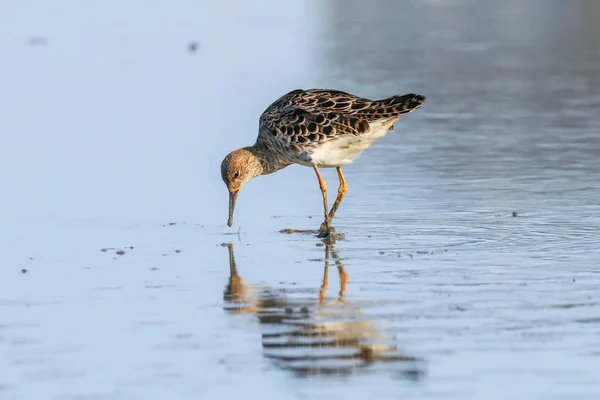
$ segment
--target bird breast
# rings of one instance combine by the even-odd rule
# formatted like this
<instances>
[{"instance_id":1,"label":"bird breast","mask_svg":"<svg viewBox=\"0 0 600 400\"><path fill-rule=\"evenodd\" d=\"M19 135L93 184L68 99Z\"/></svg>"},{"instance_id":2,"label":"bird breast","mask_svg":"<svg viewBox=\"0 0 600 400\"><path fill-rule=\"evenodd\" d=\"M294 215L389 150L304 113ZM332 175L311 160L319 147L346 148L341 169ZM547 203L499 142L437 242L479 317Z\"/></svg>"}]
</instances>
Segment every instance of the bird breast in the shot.
<instances>
[{"instance_id":1,"label":"bird breast","mask_svg":"<svg viewBox=\"0 0 600 400\"><path fill-rule=\"evenodd\" d=\"M371 132L360 136L350 135L343 135L323 143L309 151L311 161L321 167L336 167L346 165L353 162L357 157L375 141L384 137L388 131L389 126L371 126Z\"/></svg>"}]
</instances>

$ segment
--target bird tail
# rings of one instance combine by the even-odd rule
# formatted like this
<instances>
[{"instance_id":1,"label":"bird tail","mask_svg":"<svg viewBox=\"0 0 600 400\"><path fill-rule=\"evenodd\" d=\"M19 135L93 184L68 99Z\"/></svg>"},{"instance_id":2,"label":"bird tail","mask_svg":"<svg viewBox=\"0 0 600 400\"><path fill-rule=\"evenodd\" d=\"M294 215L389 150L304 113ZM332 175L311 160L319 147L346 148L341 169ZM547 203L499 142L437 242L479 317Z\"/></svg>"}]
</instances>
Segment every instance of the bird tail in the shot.
<instances>
[{"instance_id":1,"label":"bird tail","mask_svg":"<svg viewBox=\"0 0 600 400\"><path fill-rule=\"evenodd\" d=\"M423 95L410 93L400 96L394 96L384 99L373 101L371 106L365 110L361 110L360 114L365 117L370 121L393 117L399 118L403 115L420 108L426 102L426 96Z\"/></svg>"},{"instance_id":2,"label":"bird tail","mask_svg":"<svg viewBox=\"0 0 600 400\"><path fill-rule=\"evenodd\" d=\"M400 96L395 96L377 101L381 108L383 112L398 115L406 114L419 108L424 104L426 100L426 96L418 94L413 94L411 93Z\"/></svg>"}]
</instances>

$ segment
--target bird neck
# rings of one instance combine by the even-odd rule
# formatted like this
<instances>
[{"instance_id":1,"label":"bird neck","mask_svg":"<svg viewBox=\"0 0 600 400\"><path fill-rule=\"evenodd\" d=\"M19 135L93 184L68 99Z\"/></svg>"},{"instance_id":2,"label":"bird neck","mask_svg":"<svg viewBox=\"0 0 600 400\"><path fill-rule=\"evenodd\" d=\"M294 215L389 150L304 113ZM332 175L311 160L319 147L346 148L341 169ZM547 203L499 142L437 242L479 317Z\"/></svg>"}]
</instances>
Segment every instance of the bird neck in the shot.
<instances>
[{"instance_id":1,"label":"bird neck","mask_svg":"<svg viewBox=\"0 0 600 400\"><path fill-rule=\"evenodd\" d=\"M264 175L273 173L290 165L290 162L277 152L267 148L267 147L259 143L255 144L256 145L244 148L254 155L260 164L262 169L260 175Z\"/></svg>"}]
</instances>

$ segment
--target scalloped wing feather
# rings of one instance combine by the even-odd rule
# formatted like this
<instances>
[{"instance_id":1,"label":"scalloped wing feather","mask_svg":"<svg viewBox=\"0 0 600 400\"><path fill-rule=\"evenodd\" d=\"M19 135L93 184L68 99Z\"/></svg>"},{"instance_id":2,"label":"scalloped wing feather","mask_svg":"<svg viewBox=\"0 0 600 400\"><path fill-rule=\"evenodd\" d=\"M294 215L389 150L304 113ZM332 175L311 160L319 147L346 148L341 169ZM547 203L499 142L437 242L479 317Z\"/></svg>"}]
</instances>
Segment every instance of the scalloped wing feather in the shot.
<instances>
[{"instance_id":1,"label":"scalloped wing feather","mask_svg":"<svg viewBox=\"0 0 600 400\"><path fill-rule=\"evenodd\" d=\"M325 142L348 135L356 137L370 136L371 141L383 136L401 116L418 108L425 102L425 96L412 94L396 96L381 100L370 100L340 91L320 89L294 90L279 98L264 111L260 118L259 142L265 141L275 145L285 151L302 152Z\"/></svg>"}]
</instances>

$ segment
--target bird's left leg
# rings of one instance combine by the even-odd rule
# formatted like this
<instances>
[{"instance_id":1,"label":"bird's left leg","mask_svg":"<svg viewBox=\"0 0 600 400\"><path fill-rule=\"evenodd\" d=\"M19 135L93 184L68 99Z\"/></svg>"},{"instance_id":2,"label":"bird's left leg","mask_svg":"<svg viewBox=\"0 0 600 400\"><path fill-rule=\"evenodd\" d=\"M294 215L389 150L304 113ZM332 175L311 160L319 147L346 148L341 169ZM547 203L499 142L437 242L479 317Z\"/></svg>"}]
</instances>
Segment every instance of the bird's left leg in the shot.
<instances>
[{"instance_id":1,"label":"bird's left leg","mask_svg":"<svg viewBox=\"0 0 600 400\"><path fill-rule=\"evenodd\" d=\"M325 220L321 226L320 233L322 235L327 235L329 231L331 218L330 220L328 212L327 193L327 185L320 172L316 164L313 164L313 167L317 176L322 194L323 199L324 211Z\"/></svg>"},{"instance_id":2,"label":"bird's left leg","mask_svg":"<svg viewBox=\"0 0 600 400\"><path fill-rule=\"evenodd\" d=\"M348 186L346 182L342 172L341 167L336 167L339 179L339 185L338 194L336 199L328 215L331 222L343 198L348 190Z\"/></svg>"}]
</instances>

